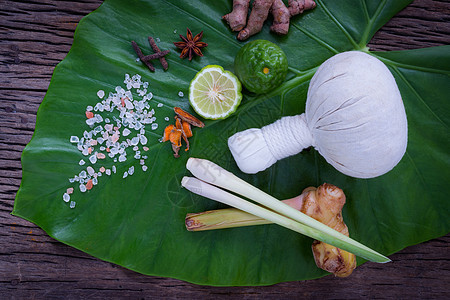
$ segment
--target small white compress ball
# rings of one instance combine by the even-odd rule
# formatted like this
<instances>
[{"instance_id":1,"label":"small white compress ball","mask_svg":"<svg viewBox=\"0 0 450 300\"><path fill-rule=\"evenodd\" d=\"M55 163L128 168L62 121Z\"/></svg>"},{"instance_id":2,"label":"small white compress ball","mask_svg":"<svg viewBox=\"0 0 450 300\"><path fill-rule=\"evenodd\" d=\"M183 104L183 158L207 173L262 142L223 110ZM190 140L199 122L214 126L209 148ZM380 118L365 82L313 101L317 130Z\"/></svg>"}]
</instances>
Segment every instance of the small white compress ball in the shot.
<instances>
[{"instance_id":1,"label":"small white compress ball","mask_svg":"<svg viewBox=\"0 0 450 300\"><path fill-rule=\"evenodd\" d=\"M311 145L332 165L341 172L352 177L363 178L377 177L390 171L401 159L406 151L407 141L407 120L401 96L393 76L383 63L371 55L356 50L335 55L321 65L311 80L306 103L306 112L300 115L284 117L274 123L259 129L254 128L234 134L227 142L239 168L244 172L253 174L266 169L279 160L298 153Z\"/></svg>"}]
</instances>

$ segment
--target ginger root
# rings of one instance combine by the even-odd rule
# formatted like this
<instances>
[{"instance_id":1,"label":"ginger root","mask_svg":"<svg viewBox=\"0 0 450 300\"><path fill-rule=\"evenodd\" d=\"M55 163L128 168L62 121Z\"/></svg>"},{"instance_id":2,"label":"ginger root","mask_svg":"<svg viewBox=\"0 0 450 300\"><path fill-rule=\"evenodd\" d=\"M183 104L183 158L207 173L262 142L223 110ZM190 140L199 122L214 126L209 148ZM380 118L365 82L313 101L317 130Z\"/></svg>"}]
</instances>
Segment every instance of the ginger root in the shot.
<instances>
[{"instance_id":1,"label":"ginger root","mask_svg":"<svg viewBox=\"0 0 450 300\"><path fill-rule=\"evenodd\" d=\"M306 10L313 9L316 5L314 0L289 0L289 7L286 7L282 0L254 0L251 12L247 24L246 21L250 0L233 0L233 8L232 12L222 17L229 25L233 31L239 31L237 39L244 40L261 31L264 22L267 18L270 12L274 16L273 24L270 29L277 34L283 35L288 34L290 17L303 13Z\"/></svg>"},{"instance_id":2,"label":"ginger root","mask_svg":"<svg viewBox=\"0 0 450 300\"><path fill-rule=\"evenodd\" d=\"M311 217L349 237L348 228L344 222L341 212L346 200L345 195L341 189L333 185L325 183L317 188L311 187L305 189L300 197L293 198L285 201L285 203L297 209ZM314 241L312 245L312 249L315 261L317 266L333 274L338 277L348 277L356 267L356 258L354 254L348 252L320 241Z\"/></svg>"}]
</instances>

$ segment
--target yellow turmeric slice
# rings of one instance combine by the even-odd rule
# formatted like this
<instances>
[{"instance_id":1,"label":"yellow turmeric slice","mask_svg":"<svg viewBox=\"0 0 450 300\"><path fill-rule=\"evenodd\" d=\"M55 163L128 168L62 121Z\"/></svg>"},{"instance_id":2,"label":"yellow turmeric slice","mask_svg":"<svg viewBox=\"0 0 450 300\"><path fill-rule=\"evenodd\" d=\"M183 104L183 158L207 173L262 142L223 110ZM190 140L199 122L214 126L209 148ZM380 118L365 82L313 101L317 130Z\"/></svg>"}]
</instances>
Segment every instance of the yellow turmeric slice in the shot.
<instances>
[{"instance_id":1,"label":"yellow turmeric slice","mask_svg":"<svg viewBox=\"0 0 450 300\"><path fill-rule=\"evenodd\" d=\"M182 131L174 128L170 133L169 138L170 142L175 146L177 147L181 147L181 143Z\"/></svg>"},{"instance_id":2,"label":"yellow turmeric slice","mask_svg":"<svg viewBox=\"0 0 450 300\"><path fill-rule=\"evenodd\" d=\"M178 129L181 130L183 140L187 143L185 151L188 151L189 149L189 144L188 137L185 131L184 130L184 125L181 124L187 122L180 120L182 119L177 116L175 116L176 125L174 126ZM192 137L192 134L191 135Z\"/></svg>"},{"instance_id":3,"label":"yellow turmeric slice","mask_svg":"<svg viewBox=\"0 0 450 300\"><path fill-rule=\"evenodd\" d=\"M181 119L177 116L175 116L175 127L178 129L182 130L182 126Z\"/></svg>"},{"instance_id":4,"label":"yellow turmeric slice","mask_svg":"<svg viewBox=\"0 0 450 300\"><path fill-rule=\"evenodd\" d=\"M171 131L175 128L174 125L171 124L169 125L165 128L163 137L162 142L168 141L170 139L170 135Z\"/></svg>"},{"instance_id":5,"label":"yellow turmeric slice","mask_svg":"<svg viewBox=\"0 0 450 300\"><path fill-rule=\"evenodd\" d=\"M178 117L179 117L184 121L185 121L194 126L199 127L204 127L204 123L192 115L184 111L180 108L178 107L174 107L174 110Z\"/></svg>"},{"instance_id":6,"label":"yellow turmeric slice","mask_svg":"<svg viewBox=\"0 0 450 300\"><path fill-rule=\"evenodd\" d=\"M189 142L188 138L193 136L191 125L201 127L205 124L190 114L184 111L180 107L175 107L174 110L176 114L175 117L175 125L171 124L167 126L164 130L163 136L161 140L163 142L169 141L171 142L175 157L179 157L178 153L181 146L181 137L186 143L186 147L185 151L189 151Z\"/></svg>"},{"instance_id":7,"label":"yellow turmeric slice","mask_svg":"<svg viewBox=\"0 0 450 300\"><path fill-rule=\"evenodd\" d=\"M189 138L193 136L191 128L191 126L188 122L184 121L182 123L182 127L183 131L186 135L187 138Z\"/></svg>"}]
</instances>

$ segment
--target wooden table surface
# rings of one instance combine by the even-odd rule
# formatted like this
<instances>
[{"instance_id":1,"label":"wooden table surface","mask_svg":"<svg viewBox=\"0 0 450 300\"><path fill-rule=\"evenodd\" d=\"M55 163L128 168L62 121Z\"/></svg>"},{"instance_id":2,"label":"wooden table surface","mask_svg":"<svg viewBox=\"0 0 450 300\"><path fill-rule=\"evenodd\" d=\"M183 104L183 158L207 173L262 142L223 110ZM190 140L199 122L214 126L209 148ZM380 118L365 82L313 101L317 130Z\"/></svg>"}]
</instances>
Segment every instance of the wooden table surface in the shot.
<instances>
[{"instance_id":1,"label":"wooden table surface","mask_svg":"<svg viewBox=\"0 0 450 300\"><path fill-rule=\"evenodd\" d=\"M367 263L357 268L349 278L340 279L329 276L316 280L292 282L262 287L216 287L200 286L169 278L145 276L93 257L54 240L34 224L10 215L21 179L20 153L31 138L35 128L36 112L47 90L54 68L67 54L72 44L74 31L81 18L98 7L103 2L99 0L20 0L14 1L0 0L0 260L0 298L127 298L221 298L228 297L252 299L257 298L367 298L433 299L450 297L450 235L407 248L391 256L392 263L382 265ZM450 44L450 0L416 0L396 16L377 33L369 45L372 50L403 50Z\"/></svg>"}]
</instances>

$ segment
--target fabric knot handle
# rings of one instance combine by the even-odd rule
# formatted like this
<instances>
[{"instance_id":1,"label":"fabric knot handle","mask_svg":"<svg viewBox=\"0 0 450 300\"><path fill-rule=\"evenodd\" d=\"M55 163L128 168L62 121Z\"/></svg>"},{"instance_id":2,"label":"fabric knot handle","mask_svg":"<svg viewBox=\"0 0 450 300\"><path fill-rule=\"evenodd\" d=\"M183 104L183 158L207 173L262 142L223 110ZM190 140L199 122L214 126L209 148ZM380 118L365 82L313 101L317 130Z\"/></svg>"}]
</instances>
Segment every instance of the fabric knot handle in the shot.
<instances>
[{"instance_id":1,"label":"fabric knot handle","mask_svg":"<svg viewBox=\"0 0 450 300\"><path fill-rule=\"evenodd\" d=\"M303 149L313 145L313 137L307 125L305 114L284 117L269 125L262 127L261 130L266 143L273 156L278 160L294 155L302 151Z\"/></svg>"}]
</instances>

